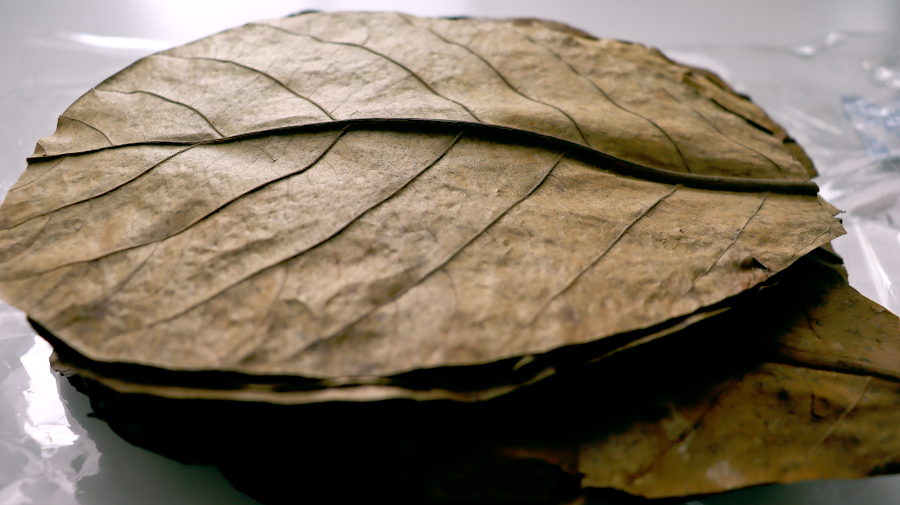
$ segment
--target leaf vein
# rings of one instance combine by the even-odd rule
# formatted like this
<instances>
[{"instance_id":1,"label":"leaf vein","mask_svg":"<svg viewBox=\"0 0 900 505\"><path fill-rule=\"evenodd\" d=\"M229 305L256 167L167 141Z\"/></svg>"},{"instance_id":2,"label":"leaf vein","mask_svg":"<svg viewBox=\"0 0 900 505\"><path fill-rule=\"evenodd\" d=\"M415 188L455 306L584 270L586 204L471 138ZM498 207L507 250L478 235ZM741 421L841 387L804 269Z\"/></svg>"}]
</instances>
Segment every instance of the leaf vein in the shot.
<instances>
[{"instance_id":1,"label":"leaf vein","mask_svg":"<svg viewBox=\"0 0 900 505\"><path fill-rule=\"evenodd\" d=\"M9 192L11 193L17 191L18 191L30 186L48 174L53 171L63 162L64 158L60 158L49 168L43 172L39 174L32 179L26 183L10 188Z\"/></svg>"},{"instance_id":2,"label":"leaf vein","mask_svg":"<svg viewBox=\"0 0 900 505\"><path fill-rule=\"evenodd\" d=\"M39 239L48 226L53 217L51 214L50 216L46 216L47 218L44 223L38 231L28 242L22 249L11 256L3 258L2 263L8 263L13 260L19 257L26 252L30 250ZM7 280L6 278L1 280Z\"/></svg>"},{"instance_id":3,"label":"leaf vein","mask_svg":"<svg viewBox=\"0 0 900 505\"><path fill-rule=\"evenodd\" d=\"M581 72L573 65L550 47L537 41L528 35L512 28L506 27L527 39L533 44L546 50L567 67L576 75L591 86L612 105L627 113L644 120L661 133L673 147L681 162L686 172L693 172L690 167L685 156L678 145L667 131L652 119L642 114L628 108L622 105L611 97L603 88L592 79Z\"/></svg>"},{"instance_id":4,"label":"leaf vein","mask_svg":"<svg viewBox=\"0 0 900 505\"><path fill-rule=\"evenodd\" d=\"M100 91L113 93L126 94L130 95L135 94L144 94L149 95L173 104L181 106L190 110L200 117L221 137L226 137L212 122L207 116L194 107L188 104L153 92L142 90L125 91L113 89L107 89L95 88L96 91Z\"/></svg>"},{"instance_id":5,"label":"leaf vein","mask_svg":"<svg viewBox=\"0 0 900 505\"><path fill-rule=\"evenodd\" d=\"M403 70L433 94L460 107L477 121L482 122L480 118L468 107L463 103L442 94L435 89L422 77L404 64L379 51L373 49L365 45L350 42L332 41L324 39L308 33L299 33L276 26L263 23L251 23L250 26L256 26L267 27L288 34L295 36L304 36L321 43L345 46L357 48L366 51L391 63Z\"/></svg>"},{"instance_id":6,"label":"leaf vein","mask_svg":"<svg viewBox=\"0 0 900 505\"><path fill-rule=\"evenodd\" d=\"M823 443L833 434L836 429L859 404L867 393L872 381L872 377L870 376L865 378L864 383L859 395L854 400L838 417L829 427L823 435L813 444L808 448L807 453L808 453Z\"/></svg>"},{"instance_id":7,"label":"leaf vein","mask_svg":"<svg viewBox=\"0 0 900 505\"><path fill-rule=\"evenodd\" d=\"M109 144L111 146L115 145L106 134L102 130L95 126L83 120L63 114L59 118L64 118L73 121L77 122L101 134L104 138Z\"/></svg>"},{"instance_id":8,"label":"leaf vein","mask_svg":"<svg viewBox=\"0 0 900 505\"><path fill-rule=\"evenodd\" d=\"M60 269L71 265L96 261L117 253L138 248L147 245L148 243L166 240L182 233L224 209L239 199L247 195L260 190L267 186L302 173L316 164L329 152L350 127L346 126L340 131L326 148L313 161L297 170L268 181L228 200L211 211L169 235L152 241L133 245L107 252L97 257L58 265L42 272L34 273L19 277L0 279L1 280L20 280L30 278ZM167 158L180 154L183 150Z\"/></svg>"},{"instance_id":9,"label":"leaf vein","mask_svg":"<svg viewBox=\"0 0 900 505\"><path fill-rule=\"evenodd\" d=\"M818 194L818 185L807 180L736 177L707 174L688 173L648 166L617 157L583 144L547 134L504 125L456 120L412 118L389 118L367 117L276 127L242 133L219 139L212 139L198 142L176 141L143 141L70 153L39 156L28 158L29 162L43 161L64 156L86 154L105 150L146 145L188 145L192 146L231 143L268 135L292 134L351 125L359 128L408 130L413 125L419 132L426 129L467 128L474 132L499 137L518 137L514 141L525 144L546 146L551 149L562 149L603 169L615 172L624 176L665 183L676 183L694 188L746 192L764 192L812 195Z\"/></svg>"},{"instance_id":10,"label":"leaf vein","mask_svg":"<svg viewBox=\"0 0 900 505\"><path fill-rule=\"evenodd\" d=\"M653 459L641 468L627 476L628 483L632 484L638 479L645 476L655 469L667 454L671 453L672 450L686 443L691 435L699 431L702 427L705 420L719 405L719 400L737 386L738 381L732 380L707 401L708 403L697 417L694 422L673 441L669 443L656 454Z\"/></svg>"},{"instance_id":11,"label":"leaf vein","mask_svg":"<svg viewBox=\"0 0 900 505\"><path fill-rule=\"evenodd\" d=\"M310 98L302 95L288 86L277 78L266 72L244 64L231 60L200 56L182 56L171 54L159 54L156 56L162 56L187 60L200 60L209 61L232 65L252 72L267 78L296 97L309 103L321 111L327 117L331 120L336 120L323 106Z\"/></svg>"},{"instance_id":12,"label":"leaf vein","mask_svg":"<svg viewBox=\"0 0 900 505\"><path fill-rule=\"evenodd\" d=\"M662 88L664 92L672 98L672 99L680 104L687 105L690 110L698 117L711 127L715 131L725 139L751 152L764 159L773 166L784 177L786 174L782 167L769 157L763 153L749 146L725 133L708 118L702 114L693 106L689 104L686 104L673 94L667 88Z\"/></svg>"},{"instance_id":13,"label":"leaf vein","mask_svg":"<svg viewBox=\"0 0 900 505\"><path fill-rule=\"evenodd\" d=\"M701 278L707 275L721 259L731 248L737 241L751 221L760 213L767 199L768 195L764 194L760 202L754 211L745 221L733 237L729 243L707 267L703 272L692 280L690 287L688 291L691 291L699 280Z\"/></svg>"},{"instance_id":14,"label":"leaf vein","mask_svg":"<svg viewBox=\"0 0 900 505\"><path fill-rule=\"evenodd\" d=\"M588 264L583 267L559 289L555 292L535 311L534 315L518 327L516 334L521 333L524 329L533 325L554 301L560 297L575 285L588 271L592 270L635 225L661 203L675 193L681 186L676 184L666 193L658 198L640 212L624 227L619 232L607 246L596 255L592 259Z\"/></svg>"},{"instance_id":15,"label":"leaf vein","mask_svg":"<svg viewBox=\"0 0 900 505\"><path fill-rule=\"evenodd\" d=\"M65 209L81 203L89 201L110 193L131 183L148 173L162 164L187 151L203 144L193 144L166 157L162 160L152 165L143 171L131 178L101 192L79 200L65 204L54 209L36 214L14 224L0 227L0 231L7 230L20 226L34 219L48 215Z\"/></svg>"},{"instance_id":16,"label":"leaf vein","mask_svg":"<svg viewBox=\"0 0 900 505\"><path fill-rule=\"evenodd\" d=\"M434 166L450 152L463 136L463 132L459 132L441 153L396 189L377 202L350 219L344 224L326 236L302 250L280 260L273 264L265 266L229 285L200 301L181 308L178 312L144 326L144 328L149 328L174 319L203 304L231 288L252 277L302 255L321 246L342 233L353 224L372 211L398 195L420 176ZM325 155L324 151L319 157L319 159ZM312 167L312 163L306 167Z\"/></svg>"},{"instance_id":17,"label":"leaf vein","mask_svg":"<svg viewBox=\"0 0 900 505\"><path fill-rule=\"evenodd\" d=\"M429 27L422 27L447 44L459 47L478 59L500 78L503 83L512 91L522 97L528 100L551 108L562 114L573 126L586 146L592 146L582 130L578 122L566 111L555 105L532 97L522 92L512 84L502 72L483 56L467 45L456 42L448 39Z\"/></svg>"},{"instance_id":18,"label":"leaf vein","mask_svg":"<svg viewBox=\"0 0 900 505\"><path fill-rule=\"evenodd\" d=\"M309 343L292 353L290 357L295 357L304 352L319 346L344 334L355 325L380 308L396 300L415 287L422 284L438 272L443 270L447 264L457 257L476 240L482 236L513 209L536 192L548 179L551 173L565 157L567 153L562 151L537 182L523 195L501 212L492 218L488 223L459 246L418 279L397 292L391 297L376 304L336 330L327 335Z\"/></svg>"}]
</instances>

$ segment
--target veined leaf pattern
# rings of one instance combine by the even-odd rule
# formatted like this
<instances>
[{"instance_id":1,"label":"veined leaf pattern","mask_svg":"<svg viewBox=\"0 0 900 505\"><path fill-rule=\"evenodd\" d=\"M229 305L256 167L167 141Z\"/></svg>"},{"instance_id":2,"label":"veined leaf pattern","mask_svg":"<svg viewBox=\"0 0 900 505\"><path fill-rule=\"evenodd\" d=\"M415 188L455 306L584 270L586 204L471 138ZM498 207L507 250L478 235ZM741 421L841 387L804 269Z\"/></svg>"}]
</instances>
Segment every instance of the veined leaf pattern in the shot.
<instances>
[{"instance_id":1,"label":"veined leaf pattern","mask_svg":"<svg viewBox=\"0 0 900 505\"><path fill-rule=\"evenodd\" d=\"M757 285L842 232L833 208L810 193L809 164L785 143L791 140L760 110L702 71L675 64L643 45L581 37L537 22L423 19L397 14L309 14L247 25L142 59L89 91L62 115L55 134L40 141L28 168L0 209L0 294L86 357L180 370L224 370L321 378L388 376L422 368L485 363L590 342L675 321Z\"/></svg>"},{"instance_id":2,"label":"veined leaf pattern","mask_svg":"<svg viewBox=\"0 0 900 505\"><path fill-rule=\"evenodd\" d=\"M353 466L341 453L349 422L360 441L351 445L354 455L362 447L384 456L377 470L377 486L391 486L408 476L407 467L421 468L420 480L444 482L448 474L467 492L474 486L488 486L492 496L506 496L521 488L509 485L510 477L492 482L491 471L504 470L523 479L532 474L520 463L542 461L545 473L571 476L567 479L538 482L537 491L572 496L582 488L616 489L650 498L698 495L766 483L828 478L851 478L892 472L900 446L895 427L900 395L900 329L897 318L851 288L836 267L805 257L783 274L778 283L719 318L683 330L676 338L664 339L609 356L595 365L558 378L556 382L492 402L479 402L462 407L451 402L427 403L370 402L353 406L370 419L389 419L383 424L361 423L345 406L296 409L298 403L395 398L477 401L506 393L510 386L497 383L478 391L404 387L388 380L342 387L306 388L280 383L278 378L239 385L163 380L151 375L129 376L65 352L56 367L80 374L119 393L141 393L155 396L155 403L128 402L110 422L143 424L199 447L202 458L206 445L196 440L220 440L204 432L223 414L207 411L174 419L158 398L179 399L178 406L193 405L188 399L229 399L227 413L244 412L245 424L231 443L266 448L302 447L308 465L343 468L340 476L323 476L341 486L358 474L372 475L372 465ZM251 402L292 403L291 409L282 409L284 426L316 423L315 437L328 441L311 453L309 436L287 437L277 430L270 436L281 443L259 441L271 431L272 417L261 416ZM447 432L454 433L455 462L438 449ZM282 484L274 477L256 483L269 490ZM464 470L483 460L490 460L491 470ZM395 421L414 417L423 429L411 431L409 424ZM414 448L412 452L377 449L388 445ZM233 466L232 446L219 465ZM114 394L108 406L127 401ZM255 467L271 458L253 458Z\"/></svg>"}]
</instances>

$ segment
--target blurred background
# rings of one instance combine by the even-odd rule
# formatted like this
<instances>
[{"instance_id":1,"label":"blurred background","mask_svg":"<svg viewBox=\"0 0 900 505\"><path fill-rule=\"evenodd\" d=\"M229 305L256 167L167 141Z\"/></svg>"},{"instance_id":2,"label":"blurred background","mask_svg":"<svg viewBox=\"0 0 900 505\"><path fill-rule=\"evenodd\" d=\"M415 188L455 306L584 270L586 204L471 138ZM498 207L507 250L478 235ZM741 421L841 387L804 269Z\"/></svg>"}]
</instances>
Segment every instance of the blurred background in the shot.
<instances>
[{"instance_id":1,"label":"blurred background","mask_svg":"<svg viewBox=\"0 0 900 505\"><path fill-rule=\"evenodd\" d=\"M406 1L162 0L0 1L0 197L20 175L36 140L53 132L57 116L83 92L141 56L254 20L277 17L304 10L396 10L418 15L441 16L541 17L565 22L596 35L637 41L660 47L673 58L712 69L760 104L808 150L818 167L823 195L843 211L849 234L834 244L847 261L852 285L896 313L900 310L900 39L900 0L651 0L553 1L471 0L419 2ZM0 505L247 504L257 503L236 491L212 468L183 465L126 444L90 414L86 399L49 373L49 347L34 335L20 312L0 303ZM673 503L677 505L796 505L900 505L900 477L882 477L857 481L829 481L760 487Z\"/></svg>"}]
</instances>

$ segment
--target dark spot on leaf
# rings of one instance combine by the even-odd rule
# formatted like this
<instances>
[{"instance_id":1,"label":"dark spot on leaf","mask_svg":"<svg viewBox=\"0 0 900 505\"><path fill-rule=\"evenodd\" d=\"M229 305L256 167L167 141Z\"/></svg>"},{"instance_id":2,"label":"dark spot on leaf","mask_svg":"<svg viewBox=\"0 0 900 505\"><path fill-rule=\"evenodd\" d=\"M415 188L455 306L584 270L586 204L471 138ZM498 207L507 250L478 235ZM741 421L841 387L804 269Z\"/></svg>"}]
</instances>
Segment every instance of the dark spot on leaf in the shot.
<instances>
[{"instance_id":1,"label":"dark spot on leaf","mask_svg":"<svg viewBox=\"0 0 900 505\"><path fill-rule=\"evenodd\" d=\"M755 257L750 255L743 257L740 261L739 266L743 269L752 269L756 268L765 270L769 270L766 266Z\"/></svg>"},{"instance_id":2,"label":"dark spot on leaf","mask_svg":"<svg viewBox=\"0 0 900 505\"><path fill-rule=\"evenodd\" d=\"M870 476L893 474L900 473L900 461L893 461L875 467L867 474Z\"/></svg>"}]
</instances>

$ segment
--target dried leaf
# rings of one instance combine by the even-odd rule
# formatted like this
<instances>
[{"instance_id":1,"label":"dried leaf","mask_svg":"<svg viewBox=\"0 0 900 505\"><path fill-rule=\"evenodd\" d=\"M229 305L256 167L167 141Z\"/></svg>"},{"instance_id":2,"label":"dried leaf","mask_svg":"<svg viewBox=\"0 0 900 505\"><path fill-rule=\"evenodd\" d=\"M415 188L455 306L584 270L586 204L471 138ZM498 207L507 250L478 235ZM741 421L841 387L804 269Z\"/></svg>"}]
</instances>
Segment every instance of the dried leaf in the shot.
<instances>
[{"instance_id":1,"label":"dried leaf","mask_svg":"<svg viewBox=\"0 0 900 505\"><path fill-rule=\"evenodd\" d=\"M857 293L830 267L804 257L755 298L726 314L695 325L676 336L631 349L583 370L492 401L476 404L385 402L290 407L229 402L191 401L115 393L90 381L83 383L102 417L129 440L182 460L214 462L241 488L268 503L291 503L301 491L306 498L318 496L336 500L383 495L401 502L551 503L569 500L585 490L614 489L651 498L711 493L763 483L828 478L849 478L897 471L900 458L897 420L900 415L900 324L897 317Z\"/></svg>"},{"instance_id":2,"label":"dried leaf","mask_svg":"<svg viewBox=\"0 0 900 505\"><path fill-rule=\"evenodd\" d=\"M48 157L134 143L163 142L194 142L281 127L369 117L459 120L513 127L571 140L626 159L671 170L736 176L806 178L809 170L782 145L787 136L762 111L704 72L675 64L658 52L639 45L584 37L540 22L514 21L423 19L392 13L313 13L246 25L141 60L92 89L63 114L57 133L39 143L35 156Z\"/></svg>"},{"instance_id":3,"label":"dried leaf","mask_svg":"<svg viewBox=\"0 0 900 505\"><path fill-rule=\"evenodd\" d=\"M215 370L360 382L420 369L489 363L675 323L760 283L842 232L833 207L815 197L808 161L764 113L709 74L674 63L646 46L588 38L539 22L422 19L396 14L309 14L240 27L141 60L89 91L62 115L55 135L40 141L29 166L0 209L0 294L68 345L90 359L188 371Z\"/></svg>"},{"instance_id":4,"label":"dried leaf","mask_svg":"<svg viewBox=\"0 0 900 505\"><path fill-rule=\"evenodd\" d=\"M675 385L655 385L652 404L666 406L663 412L631 418L626 429L580 445L578 470L585 474L584 487L610 487L649 497L678 496L715 492L762 483L831 478L855 478L897 471L900 453L897 422L900 417L900 361L895 360L900 348L900 323L896 317L850 288L838 274L805 262L792 271L777 295L755 308L758 313L773 314L767 322L752 324L743 345L731 349L713 346L707 353L707 371L696 373L680 371L681 365L659 371L674 375ZM609 461L622 457L624 446L629 446L627 462L610 466ZM757 356L755 364L737 356L741 351ZM782 317L775 314L791 302L796 306ZM761 351L757 348L768 341L775 344ZM713 364L716 352L724 364ZM711 380L718 372L720 380Z\"/></svg>"},{"instance_id":5,"label":"dried leaf","mask_svg":"<svg viewBox=\"0 0 900 505\"><path fill-rule=\"evenodd\" d=\"M51 358L53 369L66 376L80 376L118 393L148 395L173 399L218 400L296 405L330 402L366 402L401 399L423 401L446 400L458 402L481 402L499 397L554 376L559 371L598 361L627 349L677 332L707 318L729 311L728 305L698 312L678 321L647 332L637 332L618 336L611 342L596 343L570 347L542 355L497 362L485 365L419 370L389 377L347 378L316 380L305 378L274 376L269 377L230 373L173 371L147 366L99 362L84 358L32 319L31 324L56 349Z\"/></svg>"}]
</instances>

